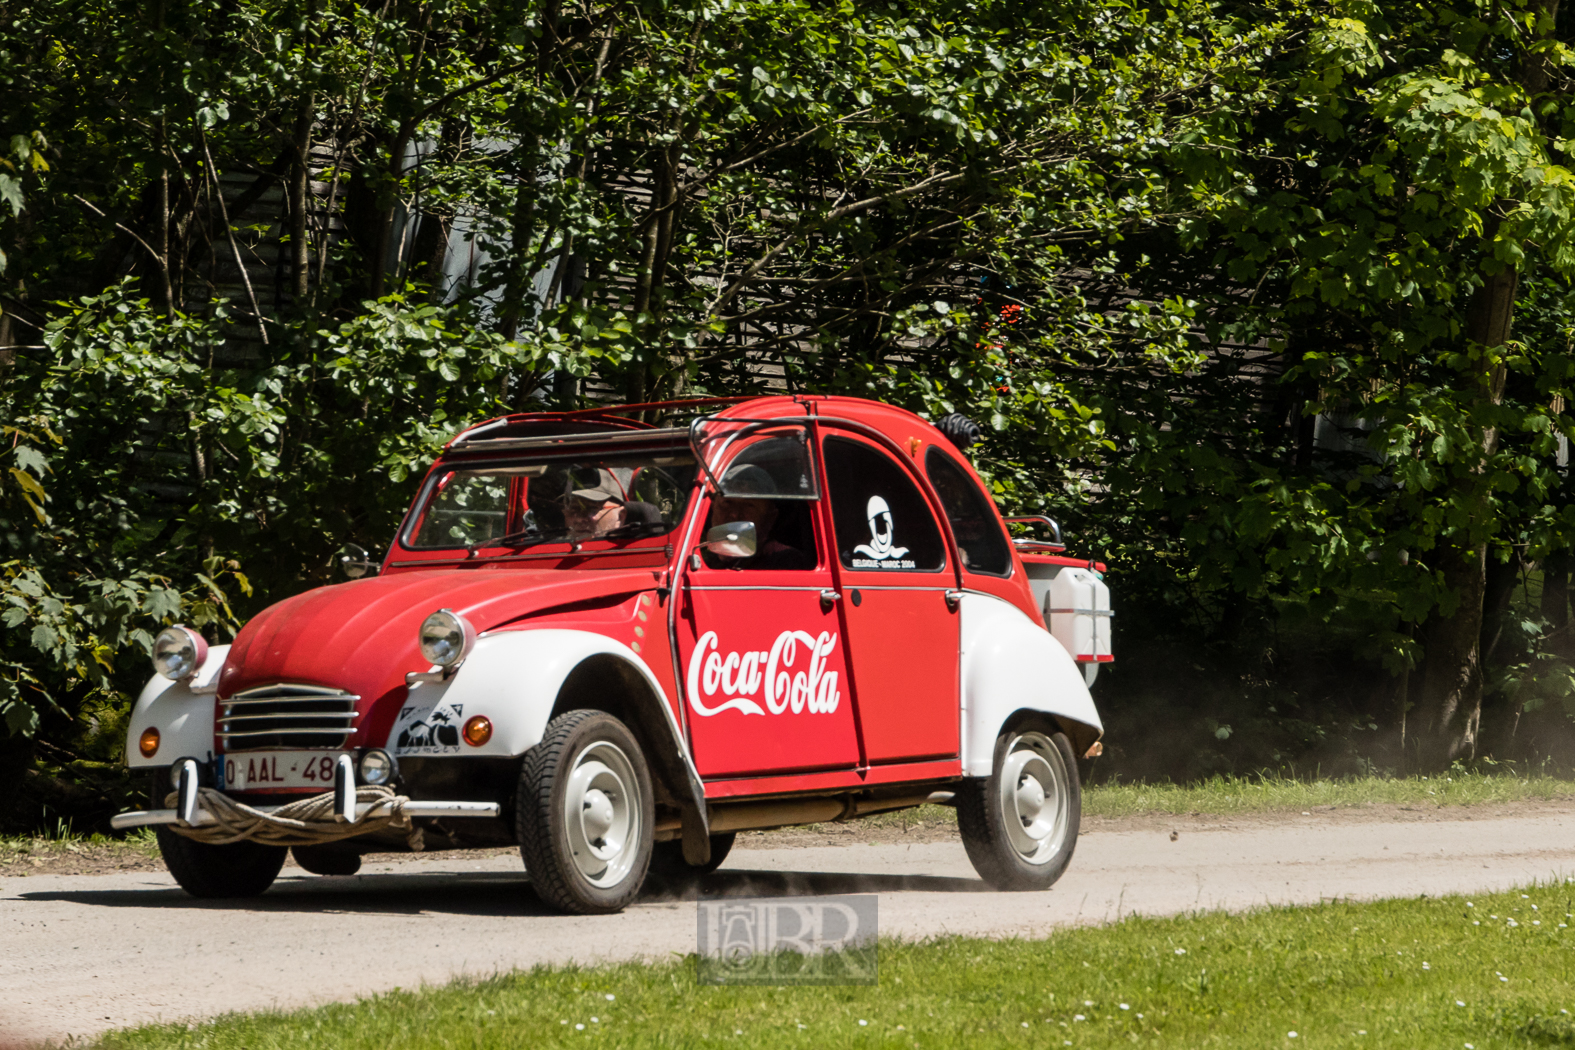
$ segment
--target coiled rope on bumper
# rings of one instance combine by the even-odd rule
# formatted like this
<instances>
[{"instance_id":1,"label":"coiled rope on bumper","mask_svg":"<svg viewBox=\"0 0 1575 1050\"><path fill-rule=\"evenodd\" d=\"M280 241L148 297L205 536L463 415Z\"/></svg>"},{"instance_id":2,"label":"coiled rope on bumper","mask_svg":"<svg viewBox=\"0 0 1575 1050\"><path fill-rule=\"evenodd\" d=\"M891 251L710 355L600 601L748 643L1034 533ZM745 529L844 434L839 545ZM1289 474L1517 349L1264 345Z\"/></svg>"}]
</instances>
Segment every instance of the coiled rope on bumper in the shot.
<instances>
[{"instance_id":1,"label":"coiled rope on bumper","mask_svg":"<svg viewBox=\"0 0 1575 1050\"><path fill-rule=\"evenodd\" d=\"M290 802L271 812L260 811L209 787L198 788L198 805L218 823L196 827L185 827L178 824L165 825L174 832L204 844L221 845L248 840L273 846L319 845L390 828L405 831L407 844L414 852L423 850L423 833L402 810L409 799L386 786L361 786L356 789L356 801L371 807L353 823L335 820L333 791ZM172 808L178 804L178 795L172 792L164 802Z\"/></svg>"}]
</instances>

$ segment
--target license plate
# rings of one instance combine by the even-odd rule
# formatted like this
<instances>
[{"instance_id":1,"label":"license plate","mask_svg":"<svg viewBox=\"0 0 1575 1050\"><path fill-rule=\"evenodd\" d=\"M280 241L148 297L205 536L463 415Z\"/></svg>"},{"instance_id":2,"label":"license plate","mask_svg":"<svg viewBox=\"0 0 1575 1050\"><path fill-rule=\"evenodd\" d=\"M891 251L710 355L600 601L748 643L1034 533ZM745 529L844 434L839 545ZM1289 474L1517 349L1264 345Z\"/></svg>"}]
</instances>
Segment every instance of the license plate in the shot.
<instances>
[{"instance_id":1,"label":"license plate","mask_svg":"<svg viewBox=\"0 0 1575 1050\"><path fill-rule=\"evenodd\" d=\"M249 752L219 756L219 778L225 791L234 793L310 789L320 791L329 790L333 787L336 758L343 752L305 751L279 751L275 752Z\"/></svg>"}]
</instances>

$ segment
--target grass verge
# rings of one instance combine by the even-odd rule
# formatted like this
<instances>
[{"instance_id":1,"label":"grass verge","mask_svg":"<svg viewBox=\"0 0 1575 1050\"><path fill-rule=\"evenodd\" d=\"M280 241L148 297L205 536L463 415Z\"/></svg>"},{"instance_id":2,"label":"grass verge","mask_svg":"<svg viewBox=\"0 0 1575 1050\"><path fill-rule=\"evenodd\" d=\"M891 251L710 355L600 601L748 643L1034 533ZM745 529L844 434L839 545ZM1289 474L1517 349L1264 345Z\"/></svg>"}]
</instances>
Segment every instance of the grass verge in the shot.
<instances>
[{"instance_id":1,"label":"grass verge","mask_svg":"<svg viewBox=\"0 0 1575 1050\"><path fill-rule=\"evenodd\" d=\"M1349 807L1386 804L1411 805L1473 805L1556 799L1575 795L1575 782L1539 775L1463 772L1433 777L1382 778L1374 777L1321 780L1304 780L1279 777L1216 777L1193 785L1149 784L1102 784L1085 789L1083 813L1096 816L1117 817L1154 813L1226 815L1244 813L1309 810L1315 807Z\"/></svg>"},{"instance_id":2,"label":"grass verge","mask_svg":"<svg viewBox=\"0 0 1575 1050\"><path fill-rule=\"evenodd\" d=\"M1272 776L1221 776L1190 785L1122 783L1093 785L1083 789L1083 816L1115 818L1151 815L1238 815L1383 805L1458 806L1548 800L1575 796L1575 782L1547 776L1466 772L1437 777L1382 778L1369 777L1328 780L1303 780ZM955 811L949 807L930 805L860 819L855 825L909 830L921 826L955 824Z\"/></svg>"},{"instance_id":3,"label":"grass verge","mask_svg":"<svg viewBox=\"0 0 1575 1050\"><path fill-rule=\"evenodd\" d=\"M76 833L62 826L50 834L26 836L0 836L0 874L22 872L34 869L54 870L64 867L87 874L100 868L112 869L126 862L144 863L159 857L156 839L151 829L139 829L123 837Z\"/></svg>"},{"instance_id":4,"label":"grass verge","mask_svg":"<svg viewBox=\"0 0 1575 1050\"><path fill-rule=\"evenodd\" d=\"M1131 918L1111 926L1060 931L1041 941L991 941L957 938L918 943L882 942L879 987L701 987L693 979L693 959L589 968L548 968L416 991L397 990L361 1002L283 1013L231 1016L198 1025L162 1025L111 1033L98 1045L115 1050L325 1048L513 1048L527 1038L533 1046L688 1047L1125 1047L1134 1043L1194 1047L1451 1047L1475 1050L1575 1043L1575 930L1575 887L1560 883L1500 894L1272 909L1236 916L1217 913L1164 919Z\"/></svg>"}]
</instances>

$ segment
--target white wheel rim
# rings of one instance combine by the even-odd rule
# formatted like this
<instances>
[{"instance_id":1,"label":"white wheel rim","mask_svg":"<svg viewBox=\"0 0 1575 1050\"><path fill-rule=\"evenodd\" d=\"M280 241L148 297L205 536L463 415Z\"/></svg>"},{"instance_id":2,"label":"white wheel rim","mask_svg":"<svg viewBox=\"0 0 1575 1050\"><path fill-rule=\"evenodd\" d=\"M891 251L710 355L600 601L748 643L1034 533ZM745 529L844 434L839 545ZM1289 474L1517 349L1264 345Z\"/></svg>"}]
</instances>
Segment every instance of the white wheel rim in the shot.
<instances>
[{"instance_id":1,"label":"white wheel rim","mask_svg":"<svg viewBox=\"0 0 1575 1050\"><path fill-rule=\"evenodd\" d=\"M588 745L575 758L570 768L564 813L569 848L581 875L599 889L615 886L627 877L634 864L640 838L641 801L637 779L626 755L615 745L602 741Z\"/></svg>"},{"instance_id":2,"label":"white wheel rim","mask_svg":"<svg viewBox=\"0 0 1575 1050\"><path fill-rule=\"evenodd\" d=\"M1070 821L1069 779L1063 755L1049 738L1036 731L1015 736L1009 742L999 781L999 801L1006 835L1013 849L1025 862L1036 865L1049 864L1063 852Z\"/></svg>"}]
</instances>

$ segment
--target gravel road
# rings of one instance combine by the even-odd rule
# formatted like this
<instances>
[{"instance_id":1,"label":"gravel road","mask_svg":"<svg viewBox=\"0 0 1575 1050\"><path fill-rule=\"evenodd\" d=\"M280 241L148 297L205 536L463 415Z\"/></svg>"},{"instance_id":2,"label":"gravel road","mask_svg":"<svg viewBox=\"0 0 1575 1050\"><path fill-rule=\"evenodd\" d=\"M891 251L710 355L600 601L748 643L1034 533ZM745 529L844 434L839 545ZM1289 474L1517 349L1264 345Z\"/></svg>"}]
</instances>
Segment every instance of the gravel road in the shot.
<instances>
[{"instance_id":1,"label":"gravel road","mask_svg":"<svg viewBox=\"0 0 1575 1050\"><path fill-rule=\"evenodd\" d=\"M551 962L658 957L695 948L695 907L680 894L650 897L618 917L559 916L538 904L513 857L454 854L374 859L357 876L325 879L290 867L265 897L243 902L200 902L187 897L163 872L0 877L0 1046L88 1037L109 1028L319 1002ZM1082 834L1071 869L1050 893L1000 895L976 879L960 844L954 840L736 849L706 889L735 896L879 892L881 932L902 935L1041 936L1059 927L1108 921L1132 912L1152 915L1281 904L1489 890L1575 874L1575 807L1546 805L1494 811L1453 810L1365 815L1339 811L1218 823L1191 817L1098 822ZM772 846L770 837L754 837L749 846Z\"/></svg>"}]
</instances>

